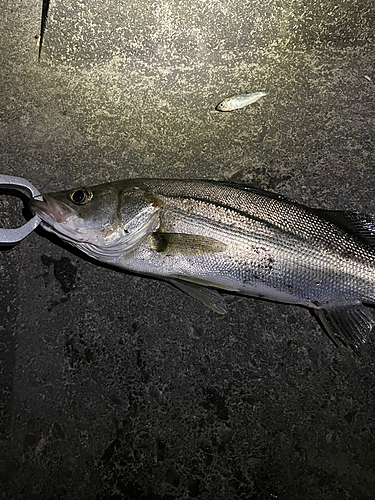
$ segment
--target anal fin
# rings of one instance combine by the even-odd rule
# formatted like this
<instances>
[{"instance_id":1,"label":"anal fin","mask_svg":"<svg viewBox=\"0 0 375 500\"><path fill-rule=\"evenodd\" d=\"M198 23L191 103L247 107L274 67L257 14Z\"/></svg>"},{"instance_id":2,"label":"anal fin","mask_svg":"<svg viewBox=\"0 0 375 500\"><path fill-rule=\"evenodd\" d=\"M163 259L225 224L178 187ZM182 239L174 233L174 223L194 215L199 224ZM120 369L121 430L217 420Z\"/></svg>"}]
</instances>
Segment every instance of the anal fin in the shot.
<instances>
[{"instance_id":1,"label":"anal fin","mask_svg":"<svg viewBox=\"0 0 375 500\"><path fill-rule=\"evenodd\" d=\"M323 325L329 335L337 346L339 340L343 343L357 349L366 342L368 337L375 326L375 321L371 309L361 304L354 304L340 305L332 305L323 309L314 309L314 313Z\"/></svg>"},{"instance_id":2,"label":"anal fin","mask_svg":"<svg viewBox=\"0 0 375 500\"><path fill-rule=\"evenodd\" d=\"M203 303L215 312L222 315L227 313L227 308L225 300L219 293L217 290L193 283L186 281L182 281L174 279L167 280L182 291Z\"/></svg>"}]
</instances>

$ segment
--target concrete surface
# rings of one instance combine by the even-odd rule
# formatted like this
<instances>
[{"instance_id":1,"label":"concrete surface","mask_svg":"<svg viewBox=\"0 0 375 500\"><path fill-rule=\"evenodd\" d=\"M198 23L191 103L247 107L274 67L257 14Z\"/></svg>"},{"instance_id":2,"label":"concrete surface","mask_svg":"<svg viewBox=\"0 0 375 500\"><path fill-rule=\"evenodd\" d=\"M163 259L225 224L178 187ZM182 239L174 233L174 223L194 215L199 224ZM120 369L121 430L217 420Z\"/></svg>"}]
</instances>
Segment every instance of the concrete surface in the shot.
<instances>
[{"instance_id":1,"label":"concrete surface","mask_svg":"<svg viewBox=\"0 0 375 500\"><path fill-rule=\"evenodd\" d=\"M372 500L375 495L375 336L358 355L332 344L306 309L242 298L232 298L227 317L222 318L165 283L101 267L38 231L15 247L1 250L0 401L0 498L34 500L200 499ZM374 2L370 0L317 1L313 0L207 0L147 2L52 0L41 61L37 61L41 2L16 0L1 2L0 75L0 147L1 172L25 177L43 191L137 176L194 177L245 181L318 207L375 211L374 152L375 91ZM267 90L269 95L246 109L228 114L215 112L215 105L225 97L245 90ZM10 227L22 219L20 199L0 193L1 223Z\"/></svg>"}]
</instances>

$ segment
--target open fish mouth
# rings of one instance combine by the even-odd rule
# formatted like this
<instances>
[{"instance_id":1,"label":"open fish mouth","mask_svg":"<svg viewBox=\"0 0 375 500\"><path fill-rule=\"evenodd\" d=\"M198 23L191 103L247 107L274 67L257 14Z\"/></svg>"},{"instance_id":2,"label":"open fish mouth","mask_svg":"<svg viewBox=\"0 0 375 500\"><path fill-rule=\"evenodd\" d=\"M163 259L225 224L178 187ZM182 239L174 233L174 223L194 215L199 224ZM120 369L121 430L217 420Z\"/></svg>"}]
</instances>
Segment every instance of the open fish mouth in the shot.
<instances>
[{"instance_id":1,"label":"open fish mouth","mask_svg":"<svg viewBox=\"0 0 375 500\"><path fill-rule=\"evenodd\" d=\"M32 212L40 217L47 225L55 227L55 223L59 224L65 222L72 213L72 209L69 207L58 202L52 197L48 195L44 194L43 197L43 201L39 201L33 198L29 203L29 207Z\"/></svg>"},{"instance_id":2,"label":"open fish mouth","mask_svg":"<svg viewBox=\"0 0 375 500\"><path fill-rule=\"evenodd\" d=\"M69 218L75 214L75 211L67 205L56 200L51 196L43 194L43 200L39 201L35 199L30 200L29 204L29 208L31 212L39 216L41 220L41 226L48 232L54 233L62 239L74 245L77 237L71 229L69 224L67 223Z\"/></svg>"}]
</instances>

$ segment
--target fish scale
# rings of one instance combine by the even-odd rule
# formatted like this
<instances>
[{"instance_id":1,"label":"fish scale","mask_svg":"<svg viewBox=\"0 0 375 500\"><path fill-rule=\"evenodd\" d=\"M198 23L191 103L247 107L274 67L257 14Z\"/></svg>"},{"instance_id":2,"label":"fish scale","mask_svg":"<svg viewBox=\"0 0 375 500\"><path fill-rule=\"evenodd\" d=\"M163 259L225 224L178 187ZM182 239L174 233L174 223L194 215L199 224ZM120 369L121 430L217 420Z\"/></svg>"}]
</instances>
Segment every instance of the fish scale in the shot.
<instances>
[{"instance_id":1,"label":"fish scale","mask_svg":"<svg viewBox=\"0 0 375 500\"><path fill-rule=\"evenodd\" d=\"M324 261L318 266L314 265L314 262L322 262L322 257L319 248L315 249L309 248L306 249L306 254L302 256L301 254L304 248L299 241L297 242L293 240L285 238L285 234L277 240L276 248L268 250L271 254L275 254L278 249L279 253L283 249L288 255L289 260L293 258L293 253L290 245L296 245L294 260L298 263L303 264L313 270L318 269L323 266L326 268L330 267L338 269L337 259L342 260L343 264L345 263L344 257L337 252L335 254L335 249L331 247L331 254L325 255ZM293 227L299 229L302 234L299 234L300 239L304 239L306 236L310 238L316 236L316 242L319 243L319 240L326 247L327 241L327 237L319 237L322 233L317 231L316 229L306 231L301 223L292 227L291 222L286 223L288 224L283 224L283 229L288 229ZM260 234L263 239L255 243L256 248L260 248L260 245L272 244L274 238L269 240L267 239L267 235L269 235L269 230L266 228L262 231L264 224L259 229L259 224L257 234ZM358 274L357 266L352 263L346 263L347 268L346 273L350 273ZM224 225L229 222L227 220L223 220L223 214L216 211L213 217ZM249 227L249 223L244 229L248 231L252 231L252 240L247 236L248 241L254 241L254 227ZM361 264L362 264L366 257L366 252L360 252L364 249L358 248ZM181 224L181 226L175 230L186 231L193 231L192 227L188 228ZM275 220L280 228L280 221L284 221L282 216ZM333 235L327 235L330 237L337 236L337 229ZM181 222L181 211L178 216L178 218ZM294 267L289 271L293 273ZM258 211L258 217L262 214ZM229 217L230 222L233 217ZM353 247L355 242L351 242ZM228 211L226 208L224 214ZM178 205L185 206L180 204L176 203ZM199 203L203 203L201 200ZM237 221L239 223L239 217ZM237 239L239 236L237 233ZM344 249L348 252L348 249Z\"/></svg>"},{"instance_id":2,"label":"fish scale","mask_svg":"<svg viewBox=\"0 0 375 500\"><path fill-rule=\"evenodd\" d=\"M214 288L277 301L305 306L313 310L332 338L338 338L356 347L362 343L374 326L374 320L368 305L375 304L375 215L324 211L309 208L281 196L244 185L221 181L144 179L130 179L91 187L82 187L58 193L46 194L43 201L32 200L30 207L42 220L42 226L93 257L124 269L165 279L220 313L226 310L225 300Z\"/></svg>"}]
</instances>

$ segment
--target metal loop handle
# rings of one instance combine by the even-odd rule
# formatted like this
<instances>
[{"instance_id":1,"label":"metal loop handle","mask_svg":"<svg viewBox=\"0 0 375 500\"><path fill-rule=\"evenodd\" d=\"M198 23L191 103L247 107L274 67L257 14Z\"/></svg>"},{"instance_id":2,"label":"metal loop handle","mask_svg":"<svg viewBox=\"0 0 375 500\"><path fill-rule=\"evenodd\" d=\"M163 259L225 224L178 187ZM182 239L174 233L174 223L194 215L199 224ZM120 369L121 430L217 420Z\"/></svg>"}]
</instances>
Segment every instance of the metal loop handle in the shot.
<instances>
[{"instance_id":1,"label":"metal loop handle","mask_svg":"<svg viewBox=\"0 0 375 500\"><path fill-rule=\"evenodd\" d=\"M36 214L33 218L20 227L13 229L8 229L0 228L0 244L4 244L9 245L14 244L20 241L32 232L39 224L41 220ZM0 174L0 188L2 187L11 188L25 192L30 195L31 198L42 200L42 197L39 191L28 181L22 178L13 176L3 175Z\"/></svg>"}]
</instances>

